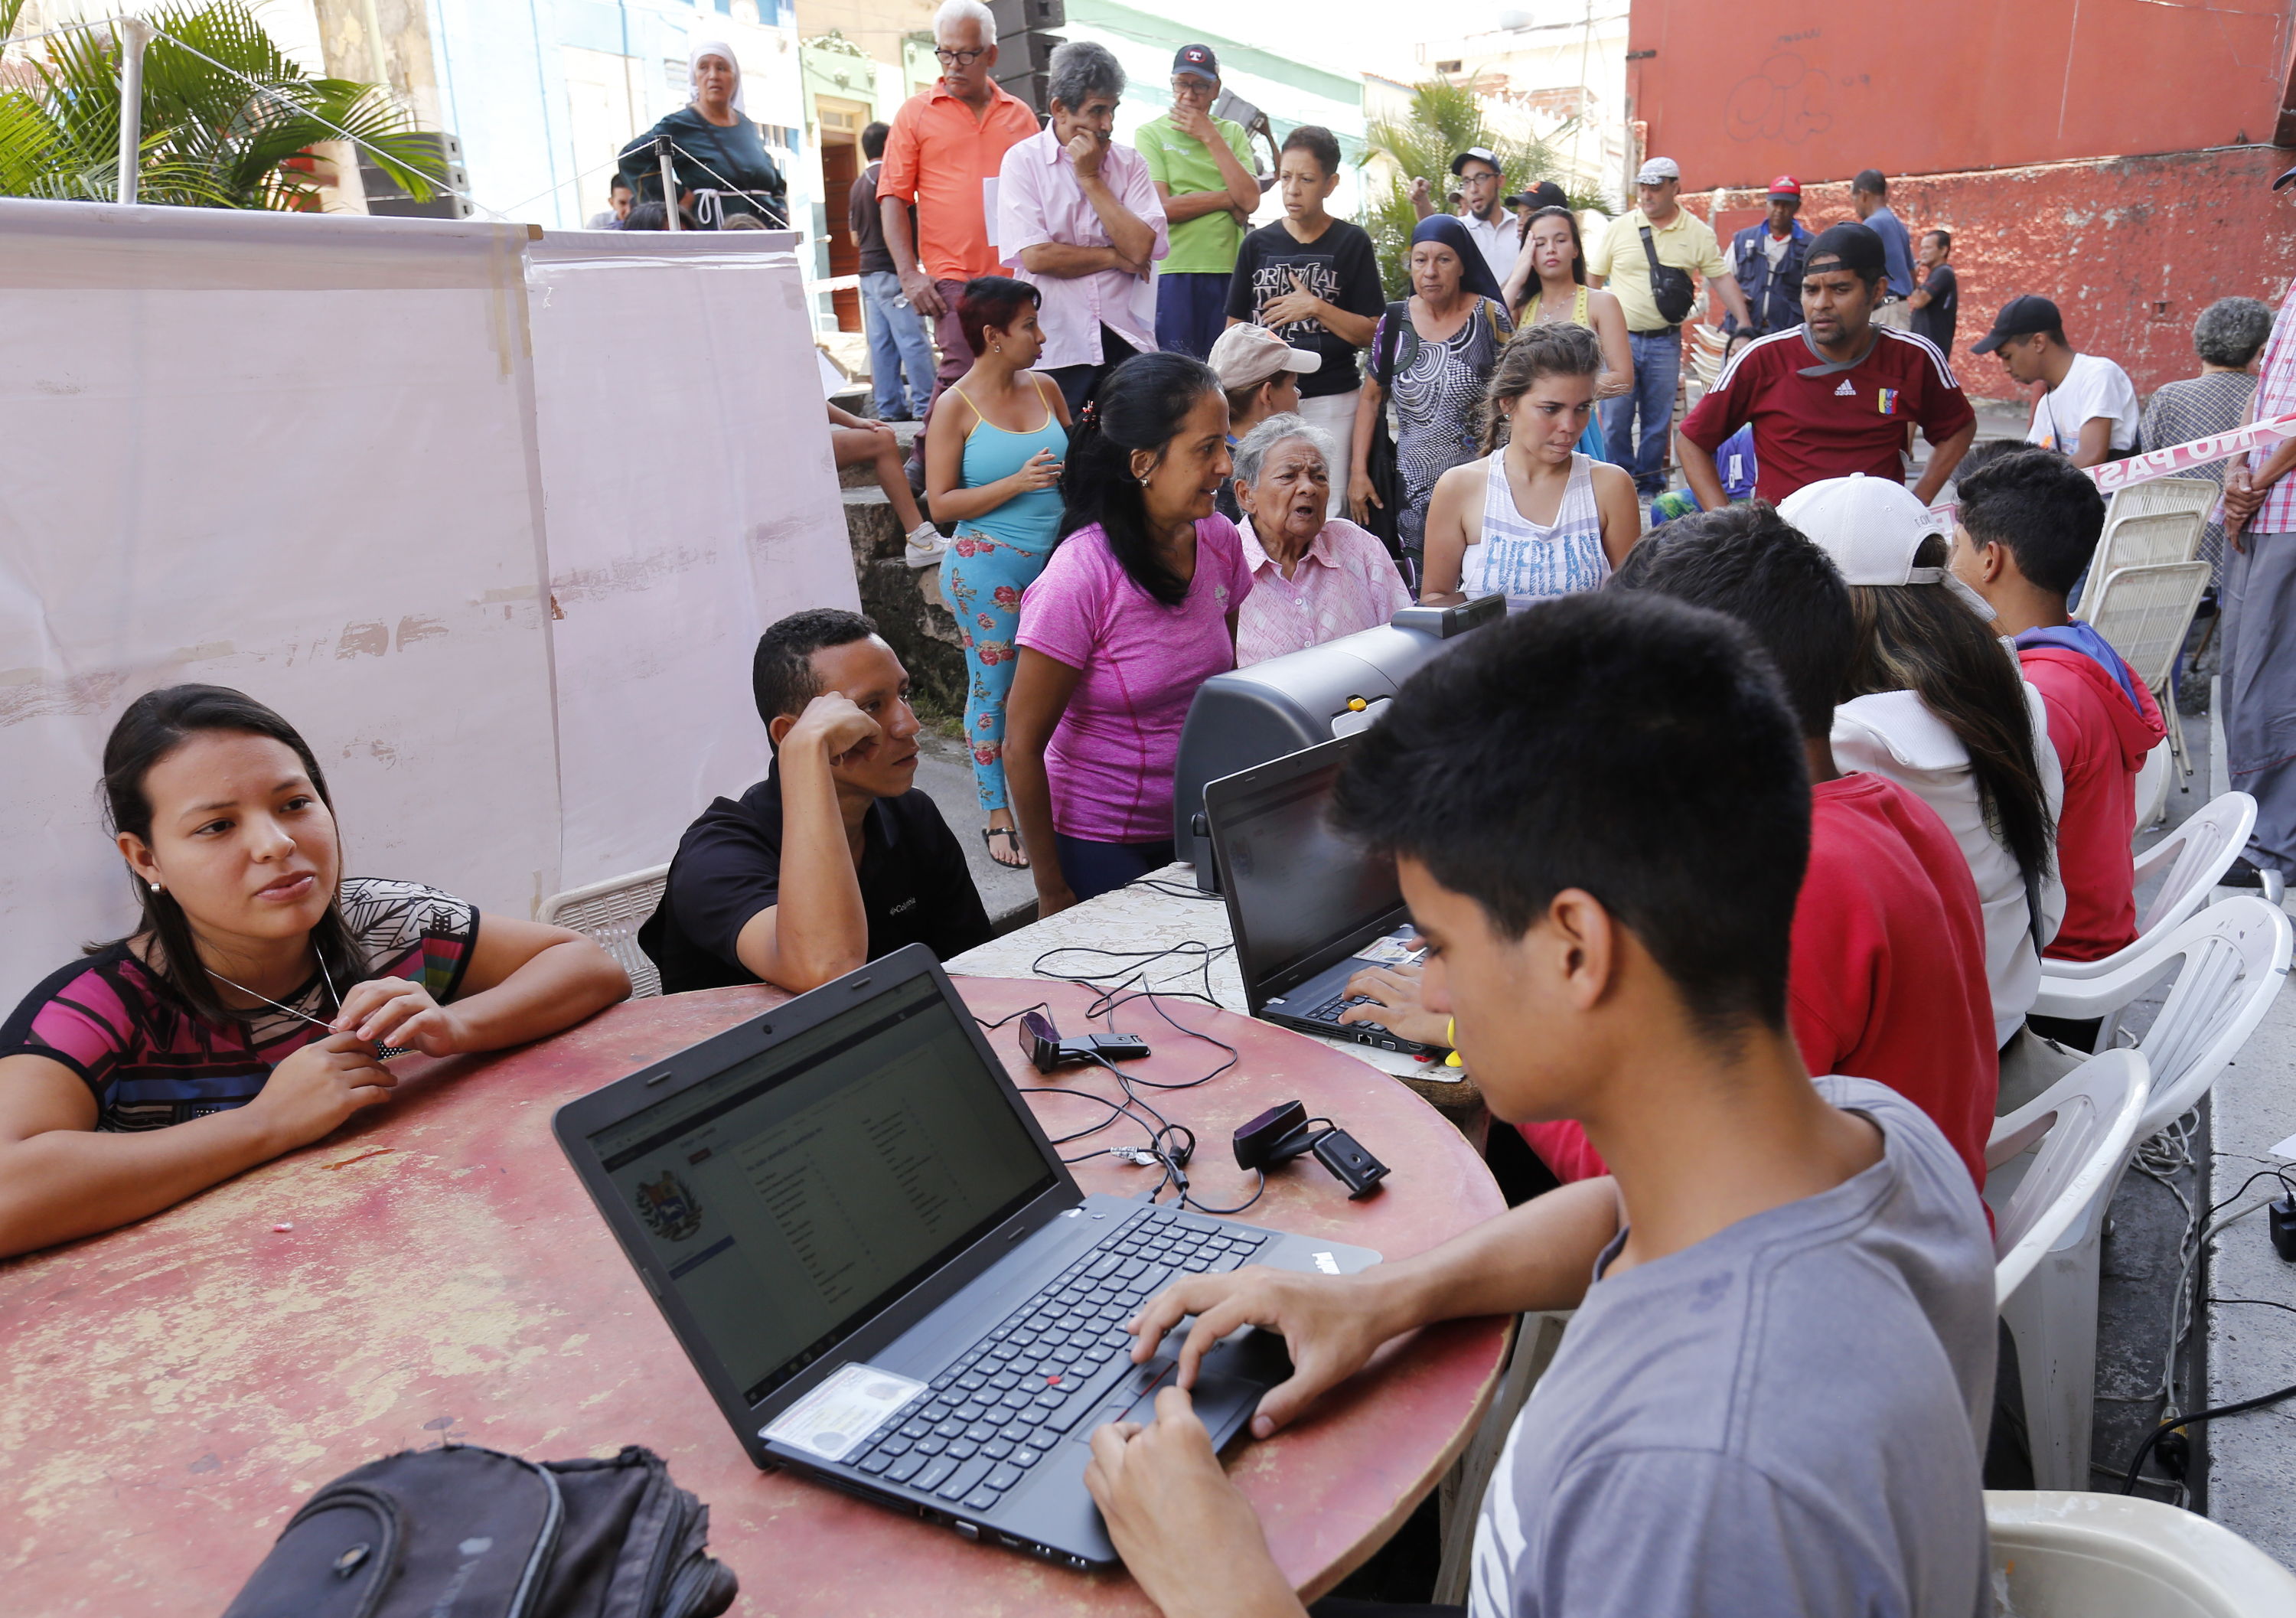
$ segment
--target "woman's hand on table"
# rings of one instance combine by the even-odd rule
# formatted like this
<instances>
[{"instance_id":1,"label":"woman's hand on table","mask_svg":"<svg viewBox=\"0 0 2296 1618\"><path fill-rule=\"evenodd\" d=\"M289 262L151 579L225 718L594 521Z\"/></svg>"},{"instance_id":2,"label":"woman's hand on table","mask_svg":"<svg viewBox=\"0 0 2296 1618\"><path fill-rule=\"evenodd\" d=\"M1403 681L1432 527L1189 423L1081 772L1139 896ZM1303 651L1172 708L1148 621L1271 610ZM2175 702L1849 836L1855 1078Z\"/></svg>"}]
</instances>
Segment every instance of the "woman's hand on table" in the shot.
<instances>
[{"instance_id":1,"label":"woman's hand on table","mask_svg":"<svg viewBox=\"0 0 2296 1618\"><path fill-rule=\"evenodd\" d=\"M1342 1024L1370 1023L1383 1027L1401 1039L1439 1047L1448 1044L1449 1019L1425 1009L1421 998L1423 968L1414 965L1368 967L1351 977L1346 987L1347 995L1368 997L1368 1002L1342 1010L1339 1019Z\"/></svg>"},{"instance_id":2,"label":"woman's hand on table","mask_svg":"<svg viewBox=\"0 0 2296 1618\"><path fill-rule=\"evenodd\" d=\"M1037 919L1042 920L1074 906L1079 902L1072 890L1054 875L1052 885L1041 880L1037 883L1038 899ZM1035 868L1043 871L1046 867L1039 863Z\"/></svg>"},{"instance_id":3,"label":"woman's hand on table","mask_svg":"<svg viewBox=\"0 0 2296 1618\"><path fill-rule=\"evenodd\" d=\"M1158 1393L1153 1422L1108 1424L1093 1432L1086 1482L1128 1569L1156 1606L1173 1618L1295 1618L1303 1609L1271 1555L1255 1512L1224 1471L1187 1391L1168 1385Z\"/></svg>"},{"instance_id":4,"label":"woman's hand on table","mask_svg":"<svg viewBox=\"0 0 2296 1618\"><path fill-rule=\"evenodd\" d=\"M246 1105L244 1113L273 1136L282 1152L315 1141L330 1133L357 1111L389 1099L397 1078L375 1058L373 1042L349 1031L328 1035L292 1052L274 1068L260 1091Z\"/></svg>"},{"instance_id":5,"label":"woman's hand on table","mask_svg":"<svg viewBox=\"0 0 2296 1618\"><path fill-rule=\"evenodd\" d=\"M422 986L404 978L388 977L358 983L347 993L331 1026L336 1033L349 1033L365 1041L420 1050L425 1055L446 1056L469 1048L465 1033L452 1010L438 1003Z\"/></svg>"}]
</instances>

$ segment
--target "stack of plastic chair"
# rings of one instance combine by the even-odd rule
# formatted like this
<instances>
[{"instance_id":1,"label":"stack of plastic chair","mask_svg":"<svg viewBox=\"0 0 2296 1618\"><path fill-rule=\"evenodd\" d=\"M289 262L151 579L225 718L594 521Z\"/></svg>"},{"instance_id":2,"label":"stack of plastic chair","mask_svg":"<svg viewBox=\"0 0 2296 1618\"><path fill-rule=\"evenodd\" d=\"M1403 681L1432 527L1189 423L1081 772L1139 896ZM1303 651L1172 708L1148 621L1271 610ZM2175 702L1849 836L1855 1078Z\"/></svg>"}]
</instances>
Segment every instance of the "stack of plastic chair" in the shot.
<instances>
[{"instance_id":1,"label":"stack of plastic chair","mask_svg":"<svg viewBox=\"0 0 2296 1618\"><path fill-rule=\"evenodd\" d=\"M2209 569L2195 561L2207 521L2221 493L2217 484L2205 480L2171 478L2124 489L2113 496L2076 609L2136 670L2159 700L2169 726L2172 756L2185 775L2191 774L2173 695L2172 677L2197 606L2209 586Z\"/></svg>"},{"instance_id":2,"label":"stack of plastic chair","mask_svg":"<svg viewBox=\"0 0 2296 1618\"><path fill-rule=\"evenodd\" d=\"M1997 1121L1988 1146L1986 1197L1996 1215L1997 1299L2016 1344L2035 1480L2047 1488L2067 1488L2087 1481L2095 1376L2099 1251L2106 1205L2135 1148L2150 1088L2145 1058L2135 1050L2112 1050L2089 1058L2030 1104Z\"/></svg>"},{"instance_id":3,"label":"stack of plastic chair","mask_svg":"<svg viewBox=\"0 0 2296 1618\"><path fill-rule=\"evenodd\" d=\"M1992 1590L2000 1618L2284 1618L2296 1612L2296 1574L2222 1525L2165 1503L2112 1494L2038 1491L1987 1491L1985 1499L1993 1569Z\"/></svg>"},{"instance_id":4,"label":"stack of plastic chair","mask_svg":"<svg viewBox=\"0 0 2296 1618\"><path fill-rule=\"evenodd\" d=\"M662 993L658 969L637 943L636 932L656 909L667 883L668 864L559 893L545 900L537 916L541 923L571 928L601 945L629 973L633 998L656 997Z\"/></svg>"},{"instance_id":5,"label":"stack of plastic chair","mask_svg":"<svg viewBox=\"0 0 2296 1618\"><path fill-rule=\"evenodd\" d=\"M2115 566L2101 577L2095 575L2084 594L2080 615L2117 651L2153 694L2165 719L2173 757L2185 776L2193 773L2183 739L2171 680L2198 606L2210 585L2210 567L2205 561L2182 561ZM2144 519L2148 522L2183 523L2181 516Z\"/></svg>"}]
</instances>

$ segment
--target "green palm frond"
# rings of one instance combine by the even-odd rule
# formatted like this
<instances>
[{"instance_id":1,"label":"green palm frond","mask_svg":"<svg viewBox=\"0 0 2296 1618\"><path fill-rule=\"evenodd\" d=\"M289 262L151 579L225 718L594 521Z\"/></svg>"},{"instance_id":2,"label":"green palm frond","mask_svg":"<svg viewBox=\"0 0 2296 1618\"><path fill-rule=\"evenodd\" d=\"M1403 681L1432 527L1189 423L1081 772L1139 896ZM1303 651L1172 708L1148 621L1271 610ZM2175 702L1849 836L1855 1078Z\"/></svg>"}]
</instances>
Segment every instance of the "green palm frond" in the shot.
<instances>
[{"instance_id":1,"label":"green palm frond","mask_svg":"<svg viewBox=\"0 0 2296 1618\"><path fill-rule=\"evenodd\" d=\"M1538 180L1554 178L1560 165L1551 146L1540 140L1523 141L1496 134L1485 124L1480 101L1470 88L1436 78L1414 87L1409 112L1402 121L1377 120L1365 132L1365 154L1388 157L1398 171L1396 182L1367 198L1364 225L1374 240L1383 280L1390 289L1408 288L1407 251L1417 218L1407 193L1411 179L1427 178L1439 206L1451 180L1448 165L1457 152L1477 145L1491 150L1500 160L1506 192L1517 191ZM1594 199L1573 196L1574 205L1589 206Z\"/></svg>"},{"instance_id":2,"label":"green palm frond","mask_svg":"<svg viewBox=\"0 0 2296 1618\"><path fill-rule=\"evenodd\" d=\"M418 200L445 182L440 161L385 88L348 80L312 78L281 52L241 0L217 0L214 4L156 7L146 15L157 34L145 51L138 194L146 202L234 208L291 209L313 206L316 183L292 161L313 146L349 137L365 144L367 156ZM110 29L97 27L55 37L35 89L0 90L0 194L107 200L117 194L120 46ZM0 0L0 16L20 5L20 0Z\"/></svg>"}]
</instances>

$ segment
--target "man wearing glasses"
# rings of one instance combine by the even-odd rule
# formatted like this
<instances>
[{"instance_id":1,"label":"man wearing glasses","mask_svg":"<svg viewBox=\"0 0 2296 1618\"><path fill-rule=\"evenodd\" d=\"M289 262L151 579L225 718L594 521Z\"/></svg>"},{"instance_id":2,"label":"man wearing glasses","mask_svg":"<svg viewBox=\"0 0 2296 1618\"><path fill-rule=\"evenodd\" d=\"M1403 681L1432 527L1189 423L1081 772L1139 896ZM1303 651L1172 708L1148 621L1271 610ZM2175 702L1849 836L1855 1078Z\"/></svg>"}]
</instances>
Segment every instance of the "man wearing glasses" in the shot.
<instances>
[{"instance_id":1,"label":"man wearing glasses","mask_svg":"<svg viewBox=\"0 0 2296 1618\"><path fill-rule=\"evenodd\" d=\"M1225 303L1242 235L1261 198L1259 184L1250 168L1247 133L1242 124L1212 116L1210 110L1220 93L1219 66L1210 47L1193 43L1179 49L1172 67L1170 113L1143 125L1133 144L1144 160L1168 223L1170 249L1157 279L1155 336L1160 348L1205 358L1226 324Z\"/></svg>"},{"instance_id":2,"label":"man wearing glasses","mask_svg":"<svg viewBox=\"0 0 2296 1618\"><path fill-rule=\"evenodd\" d=\"M914 308L933 321L940 355L933 398L971 367L975 357L957 320L955 306L965 283L979 275L1003 274L1002 257L990 238L988 198L1007 149L1037 135L1040 122L1027 103L1002 89L993 78L997 55L996 22L982 0L945 0L935 15L934 36L942 75L931 90L913 97L896 113L876 187L885 240L904 293ZM918 218L913 240L908 210L913 203Z\"/></svg>"},{"instance_id":3,"label":"man wearing glasses","mask_svg":"<svg viewBox=\"0 0 2296 1618\"><path fill-rule=\"evenodd\" d=\"M1456 154L1450 164L1450 173L1460 181L1461 221L1487 261L1495 281L1504 287L1513 271L1520 251L1521 228L1505 206L1502 167L1496 155L1488 148L1474 147ZM1417 216L1423 220L1436 213L1428 183L1423 177L1413 181L1410 194Z\"/></svg>"}]
</instances>

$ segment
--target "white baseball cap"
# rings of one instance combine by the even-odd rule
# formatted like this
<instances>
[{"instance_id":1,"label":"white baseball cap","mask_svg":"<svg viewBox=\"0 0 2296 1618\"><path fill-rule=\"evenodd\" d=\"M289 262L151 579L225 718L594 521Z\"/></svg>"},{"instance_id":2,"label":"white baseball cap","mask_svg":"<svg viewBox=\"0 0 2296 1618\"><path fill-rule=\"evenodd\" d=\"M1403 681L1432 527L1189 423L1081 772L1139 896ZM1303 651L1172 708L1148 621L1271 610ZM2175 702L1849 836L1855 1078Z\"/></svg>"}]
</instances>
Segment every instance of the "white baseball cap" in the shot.
<instances>
[{"instance_id":1,"label":"white baseball cap","mask_svg":"<svg viewBox=\"0 0 2296 1618\"><path fill-rule=\"evenodd\" d=\"M1951 516L1929 509L1900 482L1857 473L1808 484L1780 503L1779 513L1826 554L1850 586L1895 587L1942 584L1988 622L1997 615L1991 605L1944 566L1916 566L1915 560L1925 540L1935 536L1949 540L1955 528Z\"/></svg>"},{"instance_id":2,"label":"white baseball cap","mask_svg":"<svg viewBox=\"0 0 2296 1618\"><path fill-rule=\"evenodd\" d=\"M1660 156L1649 159L1642 165L1636 175L1636 185L1655 185L1669 179L1680 180L1682 171L1674 159Z\"/></svg>"},{"instance_id":3,"label":"white baseball cap","mask_svg":"<svg viewBox=\"0 0 2296 1618\"><path fill-rule=\"evenodd\" d=\"M1207 362L1218 376L1223 389L1231 390L1258 384L1286 371L1306 375L1321 368L1324 357L1319 350L1295 349L1266 326L1248 323L1228 327L1215 340Z\"/></svg>"}]
</instances>

